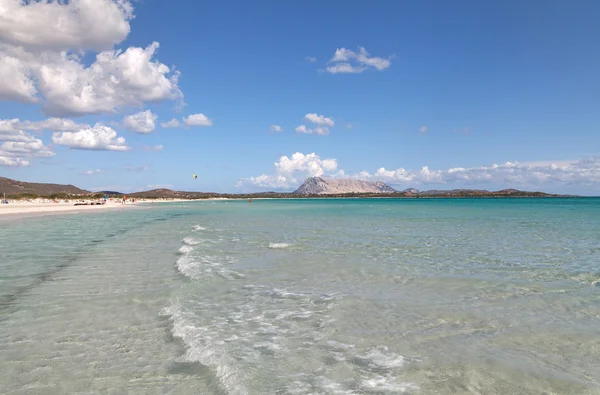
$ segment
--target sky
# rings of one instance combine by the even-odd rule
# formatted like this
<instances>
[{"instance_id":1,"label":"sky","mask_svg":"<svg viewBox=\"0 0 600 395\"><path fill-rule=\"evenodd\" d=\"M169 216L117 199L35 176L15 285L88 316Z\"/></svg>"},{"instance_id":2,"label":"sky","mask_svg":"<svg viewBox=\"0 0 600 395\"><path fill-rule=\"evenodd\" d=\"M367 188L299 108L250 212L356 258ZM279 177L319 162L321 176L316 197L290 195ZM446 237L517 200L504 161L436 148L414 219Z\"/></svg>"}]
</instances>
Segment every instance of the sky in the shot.
<instances>
[{"instance_id":1,"label":"sky","mask_svg":"<svg viewBox=\"0 0 600 395\"><path fill-rule=\"evenodd\" d=\"M597 0L545 0L486 2L476 0L438 1L233 1L95 0L43 1L0 0L0 176L26 181L71 184L90 190L137 191L163 187L179 190L217 192L292 191L310 176L384 181L397 189L509 188L600 196L600 6Z\"/></svg>"}]
</instances>

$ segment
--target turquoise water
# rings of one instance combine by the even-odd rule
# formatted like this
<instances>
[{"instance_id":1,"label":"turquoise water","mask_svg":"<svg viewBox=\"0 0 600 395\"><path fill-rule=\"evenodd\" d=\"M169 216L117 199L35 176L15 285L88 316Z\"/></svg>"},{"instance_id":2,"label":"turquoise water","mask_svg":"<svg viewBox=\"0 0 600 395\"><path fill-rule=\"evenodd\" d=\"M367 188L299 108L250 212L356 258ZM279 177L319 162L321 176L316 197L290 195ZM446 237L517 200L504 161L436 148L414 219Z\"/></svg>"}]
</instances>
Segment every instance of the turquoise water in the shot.
<instances>
[{"instance_id":1,"label":"turquoise water","mask_svg":"<svg viewBox=\"0 0 600 395\"><path fill-rule=\"evenodd\" d=\"M125 211L0 220L0 394L397 394L600 394L600 198L562 199L359 199L212 201L160 204Z\"/></svg>"}]
</instances>

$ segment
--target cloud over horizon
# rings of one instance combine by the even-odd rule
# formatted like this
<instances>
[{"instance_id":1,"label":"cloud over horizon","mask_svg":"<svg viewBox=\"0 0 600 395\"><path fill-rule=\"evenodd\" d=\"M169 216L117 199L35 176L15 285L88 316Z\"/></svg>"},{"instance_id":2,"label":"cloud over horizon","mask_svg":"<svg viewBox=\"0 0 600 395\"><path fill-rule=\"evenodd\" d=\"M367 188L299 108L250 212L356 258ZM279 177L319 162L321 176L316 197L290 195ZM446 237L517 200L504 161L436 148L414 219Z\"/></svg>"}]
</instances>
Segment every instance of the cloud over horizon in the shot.
<instances>
[{"instance_id":1,"label":"cloud over horizon","mask_svg":"<svg viewBox=\"0 0 600 395\"><path fill-rule=\"evenodd\" d=\"M512 162L467 168L456 167L443 170L432 170L426 165L416 172L402 168L388 169L381 167L373 172L363 171L356 173L347 173L342 169L338 169L338 163L336 159L321 160L317 154L313 153L306 155L298 152L289 157L283 156L274 165L274 173L240 179L236 185L239 188L250 188L288 190L297 187L308 177L348 178L369 181L381 181L394 185L405 187L422 186L485 185L503 185L507 187L537 187L583 185L600 185L600 158L592 158L570 161L547 161L542 163Z\"/></svg>"}]
</instances>

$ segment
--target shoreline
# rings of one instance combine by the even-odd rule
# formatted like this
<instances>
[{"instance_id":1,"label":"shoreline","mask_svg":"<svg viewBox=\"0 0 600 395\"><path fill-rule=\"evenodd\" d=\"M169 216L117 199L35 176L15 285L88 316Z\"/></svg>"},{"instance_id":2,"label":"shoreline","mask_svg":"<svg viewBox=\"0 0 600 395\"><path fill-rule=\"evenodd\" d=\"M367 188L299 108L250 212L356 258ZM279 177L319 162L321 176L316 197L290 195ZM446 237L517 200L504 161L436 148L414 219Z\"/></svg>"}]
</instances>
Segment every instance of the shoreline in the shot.
<instances>
[{"instance_id":1,"label":"shoreline","mask_svg":"<svg viewBox=\"0 0 600 395\"><path fill-rule=\"evenodd\" d=\"M148 204L163 203L172 203L194 201L190 199L138 199L134 202L128 201L123 205L120 200L114 199L109 199L105 204L97 205L98 204L90 205L95 200L86 200L53 202L52 200L39 198L31 200L10 200L8 204L0 204L0 220L19 219L51 215L70 214L78 214L91 212L96 213L110 211L128 210L134 208L149 208ZM77 203L88 203L86 204L74 205Z\"/></svg>"}]
</instances>

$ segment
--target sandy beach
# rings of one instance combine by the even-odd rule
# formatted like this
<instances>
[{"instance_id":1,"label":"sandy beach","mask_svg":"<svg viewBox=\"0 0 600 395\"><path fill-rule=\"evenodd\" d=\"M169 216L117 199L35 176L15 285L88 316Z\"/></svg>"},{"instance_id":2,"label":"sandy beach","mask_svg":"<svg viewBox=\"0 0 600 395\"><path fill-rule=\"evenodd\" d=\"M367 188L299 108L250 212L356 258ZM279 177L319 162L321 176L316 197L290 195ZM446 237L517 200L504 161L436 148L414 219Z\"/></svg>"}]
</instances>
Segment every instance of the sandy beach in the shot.
<instances>
[{"instance_id":1,"label":"sandy beach","mask_svg":"<svg viewBox=\"0 0 600 395\"><path fill-rule=\"evenodd\" d=\"M75 205L76 201L70 202L61 202L55 203L46 199L35 199L30 201L19 201L17 200L11 201L7 204L0 204L0 216L26 216L40 214L67 213L70 212L74 213L94 211L123 209L133 207L138 203L127 202L125 205L115 201L113 202L108 201L105 205Z\"/></svg>"},{"instance_id":2,"label":"sandy beach","mask_svg":"<svg viewBox=\"0 0 600 395\"><path fill-rule=\"evenodd\" d=\"M136 207L139 208L142 203L184 202L188 200L182 199L136 199L135 202L128 201L124 204L118 199L108 199L106 203L101 205L91 205L92 201L96 204L97 200L65 201L54 202L49 199L40 198L29 200L9 200L9 204L0 204L0 217L17 217L27 216L25 217L40 215L65 213L80 213L127 209ZM74 205L77 203L88 203L88 205Z\"/></svg>"}]
</instances>

